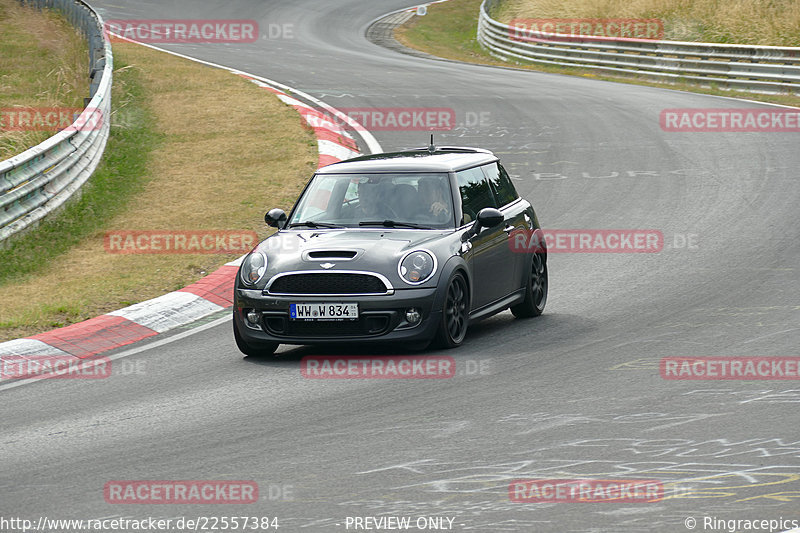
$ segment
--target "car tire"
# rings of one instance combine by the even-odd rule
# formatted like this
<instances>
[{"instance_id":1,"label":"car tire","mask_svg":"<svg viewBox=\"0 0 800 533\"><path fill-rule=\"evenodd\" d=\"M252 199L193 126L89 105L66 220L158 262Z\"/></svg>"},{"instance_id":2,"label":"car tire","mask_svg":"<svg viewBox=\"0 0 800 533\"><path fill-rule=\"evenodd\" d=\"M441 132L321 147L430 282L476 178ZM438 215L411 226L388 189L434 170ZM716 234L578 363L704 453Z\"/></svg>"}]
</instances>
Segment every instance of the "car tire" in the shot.
<instances>
[{"instance_id":1,"label":"car tire","mask_svg":"<svg viewBox=\"0 0 800 533\"><path fill-rule=\"evenodd\" d=\"M510 308L513 315L517 318L528 318L540 316L543 312L546 304L548 291L548 275L546 257L543 253L532 253L530 273L527 279L525 294L525 299L520 303Z\"/></svg>"},{"instance_id":2,"label":"car tire","mask_svg":"<svg viewBox=\"0 0 800 533\"><path fill-rule=\"evenodd\" d=\"M247 356L260 357L273 355L280 343L274 343L270 342L253 345L248 343L241 337L235 317L234 316L233 325L234 336L237 347L240 351Z\"/></svg>"},{"instance_id":3,"label":"car tire","mask_svg":"<svg viewBox=\"0 0 800 533\"><path fill-rule=\"evenodd\" d=\"M469 321L469 296L466 279L461 273L457 272L448 281L443 299L440 323L434 341L436 347L447 349L454 348L461 345L466 335Z\"/></svg>"}]
</instances>

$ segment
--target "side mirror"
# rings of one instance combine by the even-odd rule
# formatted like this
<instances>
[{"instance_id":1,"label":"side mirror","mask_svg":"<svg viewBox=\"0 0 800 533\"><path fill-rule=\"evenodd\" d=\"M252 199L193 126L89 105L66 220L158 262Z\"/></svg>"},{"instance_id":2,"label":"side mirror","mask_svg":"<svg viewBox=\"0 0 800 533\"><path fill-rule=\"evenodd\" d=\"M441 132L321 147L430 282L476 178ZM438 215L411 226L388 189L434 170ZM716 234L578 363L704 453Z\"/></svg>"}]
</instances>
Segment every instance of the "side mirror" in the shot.
<instances>
[{"instance_id":1,"label":"side mirror","mask_svg":"<svg viewBox=\"0 0 800 533\"><path fill-rule=\"evenodd\" d=\"M282 209L278 208L274 208L269 211L265 214L265 221L268 226L277 228L282 230L286 225L287 219L287 215Z\"/></svg>"},{"instance_id":2,"label":"side mirror","mask_svg":"<svg viewBox=\"0 0 800 533\"><path fill-rule=\"evenodd\" d=\"M477 216L477 220L481 227L491 228L501 224L504 220L504 216L498 209L487 207L480 211Z\"/></svg>"},{"instance_id":3,"label":"side mirror","mask_svg":"<svg viewBox=\"0 0 800 533\"><path fill-rule=\"evenodd\" d=\"M481 228L490 228L501 224L504 220L504 216L498 209L487 207L480 210L474 223L462 236L462 241L465 241L478 234Z\"/></svg>"}]
</instances>

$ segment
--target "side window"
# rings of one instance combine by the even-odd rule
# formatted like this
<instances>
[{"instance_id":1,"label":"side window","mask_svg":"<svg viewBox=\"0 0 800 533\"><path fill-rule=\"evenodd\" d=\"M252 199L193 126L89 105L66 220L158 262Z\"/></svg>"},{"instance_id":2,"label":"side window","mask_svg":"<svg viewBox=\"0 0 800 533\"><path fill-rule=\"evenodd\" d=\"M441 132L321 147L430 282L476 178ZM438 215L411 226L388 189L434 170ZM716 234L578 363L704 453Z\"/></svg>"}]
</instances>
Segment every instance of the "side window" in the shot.
<instances>
[{"instance_id":1,"label":"side window","mask_svg":"<svg viewBox=\"0 0 800 533\"><path fill-rule=\"evenodd\" d=\"M475 220L479 211L486 207L497 207L488 183L480 167L474 168L457 172L456 175L462 202L462 214L461 225Z\"/></svg>"},{"instance_id":2,"label":"side window","mask_svg":"<svg viewBox=\"0 0 800 533\"><path fill-rule=\"evenodd\" d=\"M519 197L510 178L504 168L497 162L481 167L488 178L500 206L506 205L514 201Z\"/></svg>"}]
</instances>

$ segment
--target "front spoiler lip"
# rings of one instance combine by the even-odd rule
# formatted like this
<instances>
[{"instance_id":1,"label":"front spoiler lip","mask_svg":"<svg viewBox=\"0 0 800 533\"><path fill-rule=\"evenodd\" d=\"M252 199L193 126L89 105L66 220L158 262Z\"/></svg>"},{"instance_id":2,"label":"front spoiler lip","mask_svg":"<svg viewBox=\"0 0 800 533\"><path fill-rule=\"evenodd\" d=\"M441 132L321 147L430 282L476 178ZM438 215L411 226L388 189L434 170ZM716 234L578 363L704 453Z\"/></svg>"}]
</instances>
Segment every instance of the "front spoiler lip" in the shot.
<instances>
[{"instance_id":1,"label":"front spoiler lip","mask_svg":"<svg viewBox=\"0 0 800 533\"><path fill-rule=\"evenodd\" d=\"M346 296L327 295L323 297L305 295L301 296L282 296L264 295L261 290L236 288L234 316L244 340L255 343L262 342L274 342L282 344L333 344L355 342L360 344L399 341L413 342L430 340L434 335L441 316L441 311L432 309L436 297L437 287L397 290L394 295ZM358 335L335 337L273 335L263 329L251 329L245 325L241 315L241 309L250 308L267 313L288 313L290 303L358 301L360 312L397 312L408 307L422 307L425 316L419 325L412 328L394 329L379 335Z\"/></svg>"},{"instance_id":2,"label":"front spoiler lip","mask_svg":"<svg viewBox=\"0 0 800 533\"><path fill-rule=\"evenodd\" d=\"M395 342L411 342L430 341L435 335L441 316L441 311L437 311L426 317L418 327L390 331L384 334L376 336L311 337L289 336L275 336L263 330L254 330L245 326L241 317L235 312L234 317L241 335L246 342L255 343L273 342L278 344L299 345L344 344L350 343L365 344L383 344Z\"/></svg>"}]
</instances>

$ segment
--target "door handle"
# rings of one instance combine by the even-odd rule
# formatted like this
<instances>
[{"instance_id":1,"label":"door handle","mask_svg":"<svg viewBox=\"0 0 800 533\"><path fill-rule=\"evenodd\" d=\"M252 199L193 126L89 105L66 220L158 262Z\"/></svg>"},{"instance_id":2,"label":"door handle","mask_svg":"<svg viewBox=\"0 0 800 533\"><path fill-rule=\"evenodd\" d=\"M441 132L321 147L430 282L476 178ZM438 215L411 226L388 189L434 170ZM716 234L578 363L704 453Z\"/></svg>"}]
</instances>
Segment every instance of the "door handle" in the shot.
<instances>
[{"instance_id":1,"label":"door handle","mask_svg":"<svg viewBox=\"0 0 800 533\"><path fill-rule=\"evenodd\" d=\"M503 231L509 234L514 230L516 229L516 227L512 225L508 225L510 226L505 227Z\"/></svg>"}]
</instances>

